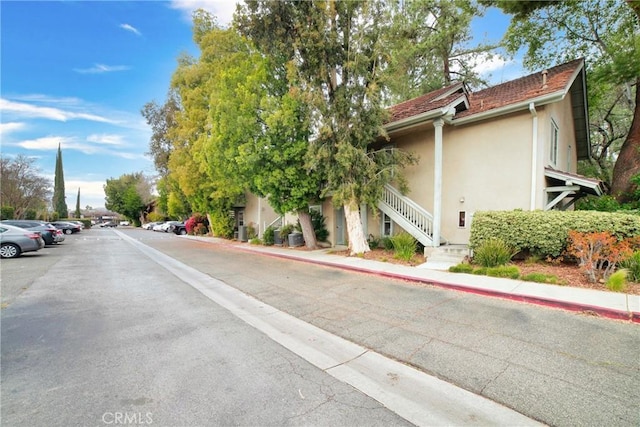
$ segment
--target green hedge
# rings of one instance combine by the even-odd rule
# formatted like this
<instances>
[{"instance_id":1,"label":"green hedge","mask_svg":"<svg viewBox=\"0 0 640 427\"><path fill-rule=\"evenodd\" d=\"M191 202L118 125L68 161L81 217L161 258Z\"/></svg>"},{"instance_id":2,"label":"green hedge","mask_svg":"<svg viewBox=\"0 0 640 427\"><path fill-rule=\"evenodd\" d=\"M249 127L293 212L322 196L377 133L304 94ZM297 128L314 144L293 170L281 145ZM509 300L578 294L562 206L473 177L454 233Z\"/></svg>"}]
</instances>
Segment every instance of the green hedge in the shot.
<instances>
[{"instance_id":1,"label":"green hedge","mask_svg":"<svg viewBox=\"0 0 640 427\"><path fill-rule=\"evenodd\" d=\"M640 235L640 215L624 213L616 213L592 211L517 211L500 211L478 212L474 214L471 227L470 246L473 249L478 247L485 241L492 238L499 238L512 247L519 251L527 250L534 254L544 257L559 257L565 249L567 244L568 232L573 229L582 232L611 231L619 239L631 237Z\"/></svg>"}]
</instances>

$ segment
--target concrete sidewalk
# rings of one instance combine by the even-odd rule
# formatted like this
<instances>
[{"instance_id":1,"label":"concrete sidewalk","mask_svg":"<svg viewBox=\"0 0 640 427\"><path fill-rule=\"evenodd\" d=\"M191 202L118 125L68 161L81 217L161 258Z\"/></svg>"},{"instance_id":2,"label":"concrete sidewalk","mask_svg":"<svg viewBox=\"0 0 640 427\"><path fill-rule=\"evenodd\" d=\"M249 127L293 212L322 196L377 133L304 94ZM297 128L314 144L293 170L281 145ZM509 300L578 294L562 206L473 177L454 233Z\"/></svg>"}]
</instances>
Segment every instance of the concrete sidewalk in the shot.
<instances>
[{"instance_id":1,"label":"concrete sidewalk","mask_svg":"<svg viewBox=\"0 0 640 427\"><path fill-rule=\"evenodd\" d=\"M210 243L231 245L237 249L283 258L394 278L429 284L444 288L524 302L560 308L568 310L593 313L605 317L631 321L640 324L640 295L625 294L564 286L544 284L507 279L419 268L358 258L334 255L330 253L331 249L309 251L283 247L254 245L209 237L183 236L181 237Z\"/></svg>"}]
</instances>

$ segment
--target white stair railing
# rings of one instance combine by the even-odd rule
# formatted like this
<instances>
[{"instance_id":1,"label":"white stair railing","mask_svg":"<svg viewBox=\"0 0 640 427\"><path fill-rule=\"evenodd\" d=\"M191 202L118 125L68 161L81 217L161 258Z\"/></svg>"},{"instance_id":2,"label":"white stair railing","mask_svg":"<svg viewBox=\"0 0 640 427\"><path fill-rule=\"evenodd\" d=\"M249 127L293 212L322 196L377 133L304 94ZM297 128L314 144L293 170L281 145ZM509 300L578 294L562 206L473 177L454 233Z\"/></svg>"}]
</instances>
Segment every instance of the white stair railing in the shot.
<instances>
[{"instance_id":1,"label":"white stair railing","mask_svg":"<svg viewBox=\"0 0 640 427\"><path fill-rule=\"evenodd\" d=\"M412 235L425 246L431 246L433 234L433 216L422 207L409 198L403 195L397 190L390 185L386 185L384 190L382 200L378 203L378 207L394 221Z\"/></svg>"}]
</instances>

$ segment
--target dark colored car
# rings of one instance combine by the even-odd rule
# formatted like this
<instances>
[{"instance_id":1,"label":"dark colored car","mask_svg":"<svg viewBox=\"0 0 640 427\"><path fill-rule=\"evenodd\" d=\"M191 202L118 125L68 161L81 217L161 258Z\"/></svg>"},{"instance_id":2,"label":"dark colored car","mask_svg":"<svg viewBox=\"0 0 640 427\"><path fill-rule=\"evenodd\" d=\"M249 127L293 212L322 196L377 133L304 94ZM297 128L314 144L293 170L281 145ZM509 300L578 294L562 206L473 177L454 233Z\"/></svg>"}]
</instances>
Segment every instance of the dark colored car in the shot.
<instances>
[{"instance_id":1,"label":"dark colored car","mask_svg":"<svg viewBox=\"0 0 640 427\"><path fill-rule=\"evenodd\" d=\"M186 227L184 223L178 223L180 224L172 225L171 229L169 230L178 235L186 235L187 233Z\"/></svg>"},{"instance_id":2,"label":"dark colored car","mask_svg":"<svg viewBox=\"0 0 640 427\"><path fill-rule=\"evenodd\" d=\"M46 245L52 245L58 242L59 240L56 236L58 233L58 229L49 223L41 221L33 220L3 220L1 223L12 225L18 227L29 230L36 231L40 232L44 241Z\"/></svg>"},{"instance_id":3,"label":"dark colored car","mask_svg":"<svg viewBox=\"0 0 640 427\"><path fill-rule=\"evenodd\" d=\"M69 222L59 221L55 221L57 222L51 222L52 225L58 229L62 230L64 234L70 234L80 232L82 228L77 224Z\"/></svg>"},{"instance_id":4,"label":"dark colored car","mask_svg":"<svg viewBox=\"0 0 640 427\"><path fill-rule=\"evenodd\" d=\"M13 258L18 257L23 253L33 251L37 251L43 248L45 244L40 232L27 230L4 223L0 225L0 258Z\"/></svg>"}]
</instances>

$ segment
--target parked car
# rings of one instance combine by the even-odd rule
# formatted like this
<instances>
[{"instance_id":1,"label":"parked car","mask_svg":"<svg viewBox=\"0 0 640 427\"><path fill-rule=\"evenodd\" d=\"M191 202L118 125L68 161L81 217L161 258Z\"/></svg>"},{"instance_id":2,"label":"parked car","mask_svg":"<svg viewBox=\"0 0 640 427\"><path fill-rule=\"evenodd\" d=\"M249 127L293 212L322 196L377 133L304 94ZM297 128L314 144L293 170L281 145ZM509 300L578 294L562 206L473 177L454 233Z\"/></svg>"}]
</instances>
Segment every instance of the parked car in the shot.
<instances>
[{"instance_id":1,"label":"parked car","mask_svg":"<svg viewBox=\"0 0 640 427\"><path fill-rule=\"evenodd\" d=\"M112 221L107 221L109 222L104 222L99 224L100 227L105 228L110 228L117 227L118 225L116 222Z\"/></svg>"},{"instance_id":2,"label":"parked car","mask_svg":"<svg viewBox=\"0 0 640 427\"><path fill-rule=\"evenodd\" d=\"M152 230L154 226L161 223L162 222L149 222L142 225L142 228L148 230Z\"/></svg>"},{"instance_id":3,"label":"parked car","mask_svg":"<svg viewBox=\"0 0 640 427\"><path fill-rule=\"evenodd\" d=\"M184 223L180 223L180 224L175 225L171 228L170 232L171 230L174 234L181 235L186 235L187 233L186 227Z\"/></svg>"},{"instance_id":4,"label":"parked car","mask_svg":"<svg viewBox=\"0 0 640 427\"><path fill-rule=\"evenodd\" d=\"M19 257L22 253L41 250L45 245L45 243L40 232L27 230L4 223L0 224L0 258L12 258Z\"/></svg>"},{"instance_id":5,"label":"parked car","mask_svg":"<svg viewBox=\"0 0 640 427\"><path fill-rule=\"evenodd\" d=\"M120 221L119 225L122 226L129 226L130 224L130 222L125 220L124 221Z\"/></svg>"},{"instance_id":6,"label":"parked car","mask_svg":"<svg viewBox=\"0 0 640 427\"><path fill-rule=\"evenodd\" d=\"M70 220L69 220L65 222L67 222L78 225L81 229L84 229L85 227L84 223L82 221Z\"/></svg>"},{"instance_id":7,"label":"parked car","mask_svg":"<svg viewBox=\"0 0 640 427\"><path fill-rule=\"evenodd\" d=\"M61 231L60 231L51 224L43 221L31 220L4 220L0 223L10 225L33 231L40 231L43 239L46 245L51 245L65 241L64 236Z\"/></svg>"},{"instance_id":8,"label":"parked car","mask_svg":"<svg viewBox=\"0 0 640 427\"><path fill-rule=\"evenodd\" d=\"M78 225L74 223L62 221L56 221L50 223L65 234L69 234L76 233L81 231L81 227Z\"/></svg>"},{"instance_id":9,"label":"parked car","mask_svg":"<svg viewBox=\"0 0 640 427\"><path fill-rule=\"evenodd\" d=\"M178 221L167 221L160 226L161 230L165 232L169 232L172 231L172 227L179 224L182 224L182 222Z\"/></svg>"},{"instance_id":10,"label":"parked car","mask_svg":"<svg viewBox=\"0 0 640 427\"><path fill-rule=\"evenodd\" d=\"M159 232L163 231L162 227L165 222L158 222L150 228L152 229L150 230Z\"/></svg>"}]
</instances>

